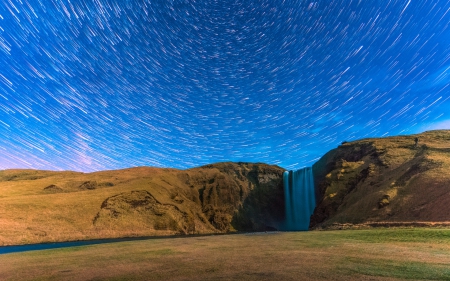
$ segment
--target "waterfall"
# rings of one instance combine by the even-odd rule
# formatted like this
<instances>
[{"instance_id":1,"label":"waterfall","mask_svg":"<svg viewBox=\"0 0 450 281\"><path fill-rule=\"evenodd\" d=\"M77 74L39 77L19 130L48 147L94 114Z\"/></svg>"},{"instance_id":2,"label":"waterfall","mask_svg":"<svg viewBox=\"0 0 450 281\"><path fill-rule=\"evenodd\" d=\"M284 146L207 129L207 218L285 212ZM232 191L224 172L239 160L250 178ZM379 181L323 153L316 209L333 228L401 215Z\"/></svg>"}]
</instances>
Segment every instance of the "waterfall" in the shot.
<instances>
[{"instance_id":1,"label":"waterfall","mask_svg":"<svg viewBox=\"0 0 450 281\"><path fill-rule=\"evenodd\" d=\"M310 166L296 171L285 171L283 175L285 199L285 204L286 222L285 226L286 230L308 230L309 228L310 218L316 205L314 183L312 169Z\"/></svg>"}]
</instances>

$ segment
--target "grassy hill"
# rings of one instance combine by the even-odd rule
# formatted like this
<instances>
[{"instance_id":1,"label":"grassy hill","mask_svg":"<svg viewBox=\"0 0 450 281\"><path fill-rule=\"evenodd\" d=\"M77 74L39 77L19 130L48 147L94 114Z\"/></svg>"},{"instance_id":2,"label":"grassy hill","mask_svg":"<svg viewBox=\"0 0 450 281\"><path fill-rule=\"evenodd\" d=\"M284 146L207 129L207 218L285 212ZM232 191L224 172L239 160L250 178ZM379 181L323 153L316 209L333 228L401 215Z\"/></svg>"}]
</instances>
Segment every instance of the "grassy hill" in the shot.
<instances>
[{"instance_id":1,"label":"grassy hill","mask_svg":"<svg viewBox=\"0 0 450 281\"><path fill-rule=\"evenodd\" d=\"M119 170L90 173L25 170L0 170L0 245L25 244L32 243L137 236L179 235L271 230L282 228L284 217L284 196L282 178L283 168L260 163L219 163L186 170L141 167ZM387 225L421 224L430 225L437 222L449 224L450 214L450 131L441 130L415 135L368 139L345 143L327 153L313 166L318 204L311 221L311 227L324 228L340 227L344 224Z\"/></svg>"},{"instance_id":2,"label":"grassy hill","mask_svg":"<svg viewBox=\"0 0 450 281\"><path fill-rule=\"evenodd\" d=\"M320 201L312 218L311 226L329 227L335 224L360 224L383 225L419 222L441 222L450 221L450 130L445 130L425 132L417 135L367 139L345 143L325 155L313 166L316 182L316 186ZM417 137L418 143L414 142Z\"/></svg>"},{"instance_id":3,"label":"grassy hill","mask_svg":"<svg viewBox=\"0 0 450 281\"><path fill-rule=\"evenodd\" d=\"M282 186L282 168L264 164L238 163L218 163L188 170L164 169L145 167L90 173L41 171L33 170L10 170L0 171L0 245L22 244L87 239L134 236L221 233L239 230L256 230L273 229L283 220L284 210L284 196Z\"/></svg>"}]
</instances>

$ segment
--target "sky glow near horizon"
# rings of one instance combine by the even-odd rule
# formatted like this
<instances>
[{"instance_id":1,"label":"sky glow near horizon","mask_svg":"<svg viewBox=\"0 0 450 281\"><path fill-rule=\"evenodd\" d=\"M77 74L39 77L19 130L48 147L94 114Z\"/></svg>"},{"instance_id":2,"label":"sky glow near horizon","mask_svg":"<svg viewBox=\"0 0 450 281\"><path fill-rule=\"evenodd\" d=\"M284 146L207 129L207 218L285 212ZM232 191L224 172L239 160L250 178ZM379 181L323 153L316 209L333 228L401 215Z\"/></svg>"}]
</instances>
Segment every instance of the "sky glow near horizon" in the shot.
<instances>
[{"instance_id":1,"label":"sky glow near horizon","mask_svg":"<svg viewBox=\"0 0 450 281\"><path fill-rule=\"evenodd\" d=\"M17 168L92 171L140 166L188 168L221 161L266 162L288 169L297 169L311 165L329 150L346 141L364 138L417 133L430 129L450 129L450 2L441 0L431 1L270 1L266 0L252 1L136 1L0 0L0 169Z\"/></svg>"}]
</instances>

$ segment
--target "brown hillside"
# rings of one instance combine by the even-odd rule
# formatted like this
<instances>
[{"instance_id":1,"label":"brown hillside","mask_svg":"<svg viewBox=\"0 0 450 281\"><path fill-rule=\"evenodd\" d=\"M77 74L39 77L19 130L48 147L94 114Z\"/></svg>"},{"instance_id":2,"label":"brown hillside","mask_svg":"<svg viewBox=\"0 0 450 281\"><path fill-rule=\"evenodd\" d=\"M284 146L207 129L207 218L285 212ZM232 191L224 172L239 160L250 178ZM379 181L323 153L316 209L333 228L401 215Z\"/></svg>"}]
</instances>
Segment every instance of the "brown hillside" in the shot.
<instances>
[{"instance_id":1,"label":"brown hillside","mask_svg":"<svg viewBox=\"0 0 450 281\"><path fill-rule=\"evenodd\" d=\"M132 236L222 233L237 231L255 231L281 229L284 218L284 196L282 178L283 168L266 164L238 163L219 163L186 170L142 167L91 173L43 171L31 170L0 170L0 245L4 245ZM400 225L413 222L418 225L429 222L450 222L450 131L431 131L417 135L361 140L343 144L325 155L313 166L318 204L311 221L311 227L328 227L334 224L357 224L382 225L386 224ZM415 138L419 139L416 146Z\"/></svg>"},{"instance_id":2,"label":"brown hillside","mask_svg":"<svg viewBox=\"0 0 450 281\"><path fill-rule=\"evenodd\" d=\"M396 222L435 222L450 221L450 131L446 130L431 131L416 135L391 137L376 139L367 139L346 143L329 152L318 161L313 167L319 203L312 217L311 226L319 226L326 227L336 223ZM416 146L414 138L419 138Z\"/></svg>"},{"instance_id":3,"label":"brown hillside","mask_svg":"<svg viewBox=\"0 0 450 281\"><path fill-rule=\"evenodd\" d=\"M131 236L219 233L240 230L261 230L278 228L284 216L284 198L282 182L283 168L263 164L241 163L218 163L188 170L165 169L142 167L121 170L90 173L39 171L33 170L10 170L0 171L0 245L20 244L44 242Z\"/></svg>"}]
</instances>

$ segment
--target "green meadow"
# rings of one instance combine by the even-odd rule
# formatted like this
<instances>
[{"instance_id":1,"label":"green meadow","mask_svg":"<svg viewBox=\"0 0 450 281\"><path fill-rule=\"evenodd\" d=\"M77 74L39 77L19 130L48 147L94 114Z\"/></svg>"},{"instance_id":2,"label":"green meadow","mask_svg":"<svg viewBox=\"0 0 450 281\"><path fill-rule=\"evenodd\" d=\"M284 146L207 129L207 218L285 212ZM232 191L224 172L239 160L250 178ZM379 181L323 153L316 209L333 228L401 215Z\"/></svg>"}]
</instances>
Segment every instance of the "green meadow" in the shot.
<instances>
[{"instance_id":1,"label":"green meadow","mask_svg":"<svg viewBox=\"0 0 450 281\"><path fill-rule=\"evenodd\" d=\"M0 255L0 280L450 280L450 229L440 228L376 228L378 229L296 232L279 232L202 236L186 236L178 238L162 238L55 249L6 254Z\"/></svg>"}]
</instances>

